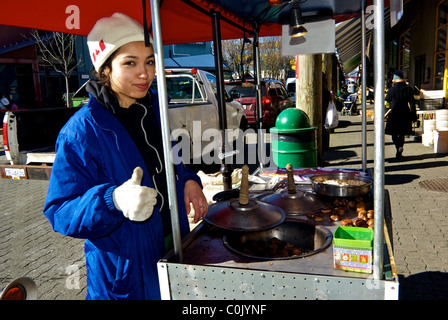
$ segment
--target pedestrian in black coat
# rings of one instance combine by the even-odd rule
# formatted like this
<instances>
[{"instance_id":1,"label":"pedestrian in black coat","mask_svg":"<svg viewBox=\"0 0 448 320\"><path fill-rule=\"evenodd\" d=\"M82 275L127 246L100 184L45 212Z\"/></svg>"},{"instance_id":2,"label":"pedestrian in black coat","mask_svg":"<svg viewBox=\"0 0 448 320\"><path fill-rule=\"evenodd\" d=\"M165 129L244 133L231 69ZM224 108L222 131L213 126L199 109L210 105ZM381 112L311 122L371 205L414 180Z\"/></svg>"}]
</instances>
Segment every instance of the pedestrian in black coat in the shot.
<instances>
[{"instance_id":1,"label":"pedestrian in black coat","mask_svg":"<svg viewBox=\"0 0 448 320\"><path fill-rule=\"evenodd\" d=\"M402 158L403 149L406 135L412 135L412 122L417 121L417 115L412 87L408 86L404 77L404 73L400 70L395 72L393 79L393 86L388 91L385 100L389 102L391 106L388 115L385 129L385 133L392 136L392 140L396 148L396 159L399 160Z\"/></svg>"}]
</instances>

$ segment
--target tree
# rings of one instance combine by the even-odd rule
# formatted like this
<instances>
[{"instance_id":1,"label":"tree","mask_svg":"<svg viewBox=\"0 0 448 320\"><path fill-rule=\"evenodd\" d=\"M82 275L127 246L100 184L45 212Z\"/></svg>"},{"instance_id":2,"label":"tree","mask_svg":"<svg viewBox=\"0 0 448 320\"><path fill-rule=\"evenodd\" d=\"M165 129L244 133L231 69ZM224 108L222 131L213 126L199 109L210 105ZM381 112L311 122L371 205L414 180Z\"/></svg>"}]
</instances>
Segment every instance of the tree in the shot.
<instances>
[{"instance_id":1,"label":"tree","mask_svg":"<svg viewBox=\"0 0 448 320\"><path fill-rule=\"evenodd\" d=\"M271 78L281 80L286 80L288 72L291 68L291 64L290 63L291 57L286 57L282 56L281 51L281 41L280 37L264 37L260 39L260 56L262 64L261 63L262 72L266 78Z\"/></svg>"},{"instance_id":2,"label":"tree","mask_svg":"<svg viewBox=\"0 0 448 320\"><path fill-rule=\"evenodd\" d=\"M223 58L226 64L235 72L240 79L242 75L248 72L250 66L253 60L252 57L252 44L244 43L244 39L236 39L234 40L229 40L223 41L222 49L223 51ZM244 49L242 49L244 44Z\"/></svg>"},{"instance_id":3,"label":"tree","mask_svg":"<svg viewBox=\"0 0 448 320\"><path fill-rule=\"evenodd\" d=\"M265 78L272 78L281 80L285 79L291 67L291 57L284 57L281 53L281 41L280 37L263 37L259 39L260 45L261 75ZM246 43L242 51L243 39L223 41L223 57L227 65L232 68L238 77L248 72L249 68L253 63L253 46Z\"/></svg>"},{"instance_id":4,"label":"tree","mask_svg":"<svg viewBox=\"0 0 448 320\"><path fill-rule=\"evenodd\" d=\"M76 62L75 49L75 36L70 34L60 33L57 32L41 33L33 29L32 36L35 40L41 55L42 60L46 66L48 66L52 68L63 76L65 80L66 90L65 94L66 98L66 106L70 107L69 77L74 70L80 65L81 61Z\"/></svg>"}]
</instances>

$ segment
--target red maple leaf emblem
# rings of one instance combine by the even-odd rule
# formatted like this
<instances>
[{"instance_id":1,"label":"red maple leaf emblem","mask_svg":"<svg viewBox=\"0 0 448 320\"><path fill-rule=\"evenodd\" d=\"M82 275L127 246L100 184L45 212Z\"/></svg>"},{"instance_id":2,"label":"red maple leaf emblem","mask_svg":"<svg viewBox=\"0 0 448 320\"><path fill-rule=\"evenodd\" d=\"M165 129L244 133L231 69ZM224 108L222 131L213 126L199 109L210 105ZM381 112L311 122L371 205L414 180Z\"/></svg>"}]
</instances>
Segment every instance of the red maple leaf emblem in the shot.
<instances>
[{"instance_id":1,"label":"red maple leaf emblem","mask_svg":"<svg viewBox=\"0 0 448 320\"><path fill-rule=\"evenodd\" d=\"M103 50L107 47L106 46L103 40L100 40L99 45L99 49L100 47L101 51L105 51Z\"/></svg>"}]
</instances>

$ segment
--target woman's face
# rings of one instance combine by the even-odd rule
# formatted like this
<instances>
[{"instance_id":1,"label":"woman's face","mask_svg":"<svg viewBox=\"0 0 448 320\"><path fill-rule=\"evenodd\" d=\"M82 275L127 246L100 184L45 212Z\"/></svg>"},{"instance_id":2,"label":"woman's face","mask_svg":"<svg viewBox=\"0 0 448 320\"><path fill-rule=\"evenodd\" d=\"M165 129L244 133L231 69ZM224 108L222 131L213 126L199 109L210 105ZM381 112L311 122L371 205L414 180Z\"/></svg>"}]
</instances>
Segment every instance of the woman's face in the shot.
<instances>
[{"instance_id":1,"label":"woman's face","mask_svg":"<svg viewBox=\"0 0 448 320\"><path fill-rule=\"evenodd\" d=\"M155 76L155 69L154 52L152 47L146 47L144 42L139 41L126 44L119 48L111 63L111 68L106 67L104 71L110 80L110 87L117 94L119 103L122 108L129 108L138 99L143 98L146 94Z\"/></svg>"}]
</instances>

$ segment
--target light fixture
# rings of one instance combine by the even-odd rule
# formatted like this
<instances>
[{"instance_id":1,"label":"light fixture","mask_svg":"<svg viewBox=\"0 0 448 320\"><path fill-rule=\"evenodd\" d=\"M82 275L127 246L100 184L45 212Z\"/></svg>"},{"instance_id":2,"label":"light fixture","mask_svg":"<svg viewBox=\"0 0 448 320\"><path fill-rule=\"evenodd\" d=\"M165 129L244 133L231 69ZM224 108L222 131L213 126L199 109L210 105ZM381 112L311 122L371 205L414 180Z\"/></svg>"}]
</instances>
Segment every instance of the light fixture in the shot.
<instances>
[{"instance_id":1,"label":"light fixture","mask_svg":"<svg viewBox=\"0 0 448 320\"><path fill-rule=\"evenodd\" d=\"M295 1L293 5L293 7L290 12L290 33L291 37L296 38L301 37L307 34L308 30L303 26L304 23L300 8L299 1Z\"/></svg>"}]
</instances>

